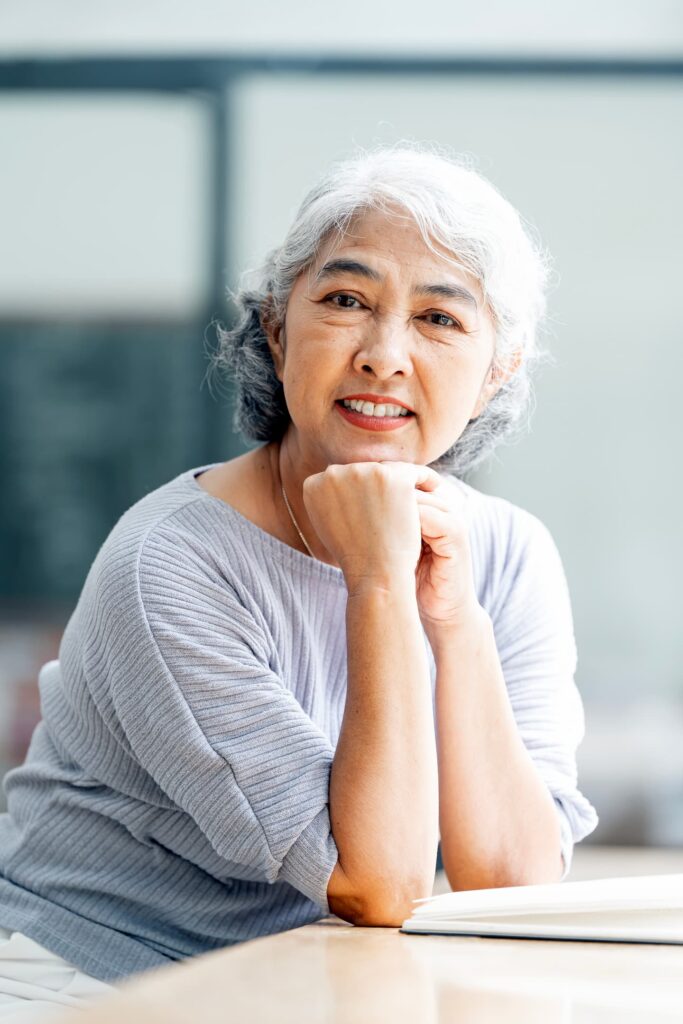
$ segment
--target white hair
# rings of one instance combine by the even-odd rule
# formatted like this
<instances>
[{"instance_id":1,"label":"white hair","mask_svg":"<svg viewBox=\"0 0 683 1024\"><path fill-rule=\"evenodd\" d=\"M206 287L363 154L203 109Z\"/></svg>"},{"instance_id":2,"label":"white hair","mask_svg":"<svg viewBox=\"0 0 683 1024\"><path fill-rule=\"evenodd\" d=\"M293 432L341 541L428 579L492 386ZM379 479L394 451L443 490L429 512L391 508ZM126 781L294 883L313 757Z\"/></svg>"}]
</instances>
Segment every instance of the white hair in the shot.
<instances>
[{"instance_id":1,"label":"white hair","mask_svg":"<svg viewBox=\"0 0 683 1024\"><path fill-rule=\"evenodd\" d=\"M527 422L531 399L531 371L545 356L537 337L545 314L550 258L507 199L471 166L471 160L430 146L402 144L367 151L334 165L304 199L281 246L270 252L261 266L243 274L240 287L232 296L238 315L229 330L218 324L219 345L213 358L214 368L227 371L237 391L233 424L246 440L271 441L282 437L290 421L281 382L277 378L261 319L267 304L269 317L282 325L294 281L314 262L323 244L336 234L341 238L354 216L372 208L390 213L399 207L414 219L427 245L441 256L450 253L454 262L478 280L495 329L494 372L504 372L514 358L518 365L477 418L470 420L455 443L430 465L437 470L462 475L479 463L498 443L512 439Z\"/></svg>"}]
</instances>

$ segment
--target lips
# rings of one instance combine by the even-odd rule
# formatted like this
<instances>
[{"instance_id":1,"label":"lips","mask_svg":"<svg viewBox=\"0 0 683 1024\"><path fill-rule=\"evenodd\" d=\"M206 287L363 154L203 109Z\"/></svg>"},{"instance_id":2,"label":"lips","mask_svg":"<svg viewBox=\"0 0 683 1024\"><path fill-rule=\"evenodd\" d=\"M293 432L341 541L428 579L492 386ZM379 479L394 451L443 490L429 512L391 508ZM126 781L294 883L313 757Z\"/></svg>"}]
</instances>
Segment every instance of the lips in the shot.
<instances>
[{"instance_id":1,"label":"lips","mask_svg":"<svg viewBox=\"0 0 683 1024\"><path fill-rule=\"evenodd\" d=\"M365 431L374 432L383 432L404 429L412 422L415 414L409 413L399 416L381 417L369 416L345 406L343 400L335 401L335 407L343 418L350 424Z\"/></svg>"}]
</instances>

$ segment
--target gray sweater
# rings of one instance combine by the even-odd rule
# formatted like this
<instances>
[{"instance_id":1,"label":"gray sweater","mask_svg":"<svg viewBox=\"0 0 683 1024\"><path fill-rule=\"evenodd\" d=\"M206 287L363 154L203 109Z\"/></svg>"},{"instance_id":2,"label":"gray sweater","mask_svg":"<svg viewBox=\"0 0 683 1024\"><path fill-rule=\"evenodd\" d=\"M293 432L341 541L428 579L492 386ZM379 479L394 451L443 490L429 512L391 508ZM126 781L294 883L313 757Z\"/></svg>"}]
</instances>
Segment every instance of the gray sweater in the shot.
<instances>
[{"instance_id":1,"label":"gray sweater","mask_svg":"<svg viewBox=\"0 0 683 1024\"><path fill-rule=\"evenodd\" d=\"M287 546L205 491L194 478L208 466L188 470L140 500L121 517L100 549L63 635L58 659L40 671L42 714L24 765L6 775L8 813L0 816L0 926L21 931L91 975L108 982L185 957L312 922L329 912L325 890L338 856L327 810L330 769L342 722L346 688L345 582L341 571ZM470 488L472 558L478 600L491 616L509 698L521 737L555 800L561 827L566 877L574 844L597 825L596 811L577 788L576 749L584 733L583 707L573 679L576 659L570 604L563 568L550 533L536 517L506 501ZM425 636L433 687L434 661Z\"/></svg>"}]
</instances>

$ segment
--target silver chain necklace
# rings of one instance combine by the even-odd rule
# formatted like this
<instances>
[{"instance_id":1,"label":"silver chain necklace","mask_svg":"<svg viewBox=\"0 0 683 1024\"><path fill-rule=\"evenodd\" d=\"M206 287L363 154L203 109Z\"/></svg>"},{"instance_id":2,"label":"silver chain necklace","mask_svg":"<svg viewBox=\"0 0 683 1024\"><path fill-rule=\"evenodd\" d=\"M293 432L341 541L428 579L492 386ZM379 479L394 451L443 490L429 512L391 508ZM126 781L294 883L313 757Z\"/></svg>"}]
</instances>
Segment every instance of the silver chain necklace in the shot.
<instances>
[{"instance_id":1,"label":"silver chain necklace","mask_svg":"<svg viewBox=\"0 0 683 1024\"><path fill-rule=\"evenodd\" d=\"M315 557L296 520L286 495L281 480L281 488L283 497L292 522L308 552L311 557Z\"/></svg>"},{"instance_id":2,"label":"silver chain necklace","mask_svg":"<svg viewBox=\"0 0 683 1024\"><path fill-rule=\"evenodd\" d=\"M312 551L301 530L296 520L286 495L282 481L279 457L280 453L280 449L278 449L278 468L280 476L281 489L284 501L292 522L303 543L311 557L315 558Z\"/></svg>"}]
</instances>

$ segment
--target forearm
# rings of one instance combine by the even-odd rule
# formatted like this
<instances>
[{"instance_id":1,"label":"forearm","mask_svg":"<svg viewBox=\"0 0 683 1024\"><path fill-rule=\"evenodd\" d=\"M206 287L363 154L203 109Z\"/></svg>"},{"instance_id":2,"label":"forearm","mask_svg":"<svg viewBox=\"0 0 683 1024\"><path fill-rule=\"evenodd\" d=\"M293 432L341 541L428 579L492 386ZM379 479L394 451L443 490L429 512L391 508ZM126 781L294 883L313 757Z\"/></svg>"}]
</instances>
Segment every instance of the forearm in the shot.
<instances>
[{"instance_id":1,"label":"forearm","mask_svg":"<svg viewBox=\"0 0 683 1024\"><path fill-rule=\"evenodd\" d=\"M554 802L518 732L510 704L489 616L479 607L459 628L450 630L444 639L431 639L437 669L436 692L436 727L438 760L441 848L446 873L453 890L558 882L562 871L559 820Z\"/></svg>"},{"instance_id":2,"label":"forearm","mask_svg":"<svg viewBox=\"0 0 683 1024\"><path fill-rule=\"evenodd\" d=\"M438 842L438 778L429 664L411 578L395 580L387 590L371 586L349 594L347 608L348 686L343 722L332 768L330 787L330 816L341 868L373 910L378 923L395 923L410 915L412 899L431 895Z\"/></svg>"}]
</instances>

